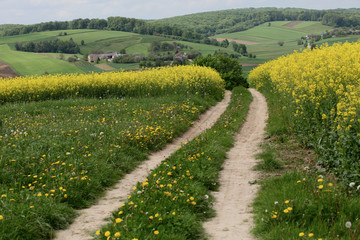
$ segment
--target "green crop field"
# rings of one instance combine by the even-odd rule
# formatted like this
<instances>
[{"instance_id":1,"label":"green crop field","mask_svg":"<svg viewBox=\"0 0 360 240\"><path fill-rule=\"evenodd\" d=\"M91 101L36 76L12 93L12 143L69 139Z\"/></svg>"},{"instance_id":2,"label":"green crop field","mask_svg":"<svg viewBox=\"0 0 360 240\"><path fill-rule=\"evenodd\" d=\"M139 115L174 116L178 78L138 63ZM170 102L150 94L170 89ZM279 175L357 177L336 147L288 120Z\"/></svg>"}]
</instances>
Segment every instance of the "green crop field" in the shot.
<instances>
[{"instance_id":1,"label":"green crop field","mask_svg":"<svg viewBox=\"0 0 360 240\"><path fill-rule=\"evenodd\" d=\"M58 37L59 39L64 40L69 40L71 37L76 43L80 44L82 39L83 40L87 43L92 43L101 40L115 38L127 36L138 35L138 34L131 33L118 31L114 31L96 30L72 30L70 31L66 31L68 35Z\"/></svg>"},{"instance_id":2,"label":"green crop field","mask_svg":"<svg viewBox=\"0 0 360 240\"><path fill-rule=\"evenodd\" d=\"M70 73L84 73L82 70L71 64L65 61L60 60L49 56L45 56L40 54L24 52L14 51L10 49L8 45L0 45L0 60L10 65L17 72L21 75L41 75L46 72L50 74L54 74L59 73L63 74Z\"/></svg>"},{"instance_id":3,"label":"green crop field","mask_svg":"<svg viewBox=\"0 0 360 240\"><path fill-rule=\"evenodd\" d=\"M230 46L227 48L216 46L204 44L195 43L183 41L177 41L175 42L180 43L188 46L192 48L193 49L190 49L186 52L190 52L192 50L196 50L200 52L203 56L207 56L208 54L212 54L216 51L226 52L230 54L233 53L237 53L235 52L234 52L231 46Z\"/></svg>"},{"instance_id":4,"label":"green crop field","mask_svg":"<svg viewBox=\"0 0 360 240\"><path fill-rule=\"evenodd\" d=\"M298 45L297 40L310 34L319 34L327 30L332 30L331 27L323 25L319 22L311 21L304 21L291 27L285 25L293 22L286 21L278 21L276 22L271 22L270 26L266 23L245 31L232 33L220 34L213 37L218 38L222 38L240 40L254 43L252 44L246 44L248 52L256 55L256 59L244 58L240 59L240 63L262 63L279 57L283 55L286 55L305 48L304 45ZM320 45L323 43L328 42L332 44L336 42L343 42L347 41L352 42L359 40L358 36L349 36L351 37L331 38L317 42L316 44ZM278 42L283 41L285 45L279 46Z\"/></svg>"},{"instance_id":5,"label":"green crop field","mask_svg":"<svg viewBox=\"0 0 360 240\"><path fill-rule=\"evenodd\" d=\"M271 22L271 26L268 26L268 23L265 23L253 28L246 31L232 33L220 34L213 37L220 38L225 38L232 39L243 40L260 43L268 43L280 41L290 41L298 39L305 36L309 34L319 34L327 30L331 30L332 28L328 26L323 25L319 22L301 22L300 24L290 27L284 26L287 24L292 22L286 21L280 21L276 22Z\"/></svg>"}]
</instances>

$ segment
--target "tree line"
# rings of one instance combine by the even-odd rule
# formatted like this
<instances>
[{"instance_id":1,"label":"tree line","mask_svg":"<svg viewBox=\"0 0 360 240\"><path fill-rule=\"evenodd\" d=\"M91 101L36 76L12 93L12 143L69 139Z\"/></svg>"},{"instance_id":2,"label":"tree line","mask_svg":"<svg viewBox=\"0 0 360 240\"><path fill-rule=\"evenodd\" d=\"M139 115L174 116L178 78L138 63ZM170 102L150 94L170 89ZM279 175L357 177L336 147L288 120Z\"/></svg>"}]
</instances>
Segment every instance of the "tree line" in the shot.
<instances>
[{"instance_id":1,"label":"tree line","mask_svg":"<svg viewBox=\"0 0 360 240\"><path fill-rule=\"evenodd\" d=\"M324 25L328 25L334 27L355 27L360 25L360 9L346 9L324 10L298 9L299 8L246 8L242 9L237 9L200 13L157 20L155 22L181 27L190 31L211 36L216 34L236 32L246 30L267 22L276 21L321 21Z\"/></svg>"},{"instance_id":2,"label":"tree line","mask_svg":"<svg viewBox=\"0 0 360 240\"><path fill-rule=\"evenodd\" d=\"M66 53L73 54L80 53L80 47L71 39L67 41L63 41L58 39L55 40L35 42L32 41L23 43L16 42L15 44L15 48L17 51L34 52L41 52L62 53Z\"/></svg>"},{"instance_id":3,"label":"tree line","mask_svg":"<svg viewBox=\"0 0 360 240\"><path fill-rule=\"evenodd\" d=\"M184 30L178 27L170 26L164 24L154 23L147 21L132 18L118 17L109 17L107 20L103 19L75 19L71 21L67 21L59 22L58 21L41 23L10 28L4 31L3 36L10 36L35 32L50 31L58 30L79 29L88 29L107 30L131 32L147 35L155 35L169 37L175 37L176 39L193 40L199 40L204 37L200 34L191 32L191 31Z\"/></svg>"}]
</instances>

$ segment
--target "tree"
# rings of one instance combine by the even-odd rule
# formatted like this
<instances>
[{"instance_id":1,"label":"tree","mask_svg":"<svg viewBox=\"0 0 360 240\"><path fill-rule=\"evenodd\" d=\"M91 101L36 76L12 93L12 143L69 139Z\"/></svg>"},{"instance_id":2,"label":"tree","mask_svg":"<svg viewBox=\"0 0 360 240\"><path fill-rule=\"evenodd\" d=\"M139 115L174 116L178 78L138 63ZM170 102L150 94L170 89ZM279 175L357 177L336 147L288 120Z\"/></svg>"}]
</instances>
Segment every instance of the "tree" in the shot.
<instances>
[{"instance_id":1,"label":"tree","mask_svg":"<svg viewBox=\"0 0 360 240\"><path fill-rule=\"evenodd\" d=\"M229 41L226 39L222 41L220 45L222 47L227 48L229 45Z\"/></svg>"},{"instance_id":2,"label":"tree","mask_svg":"<svg viewBox=\"0 0 360 240\"><path fill-rule=\"evenodd\" d=\"M284 44L284 41L278 41L278 45L281 46L285 45Z\"/></svg>"},{"instance_id":3,"label":"tree","mask_svg":"<svg viewBox=\"0 0 360 240\"><path fill-rule=\"evenodd\" d=\"M81 40L81 44L82 46L85 45L85 41L83 40Z\"/></svg>"},{"instance_id":4,"label":"tree","mask_svg":"<svg viewBox=\"0 0 360 240\"><path fill-rule=\"evenodd\" d=\"M226 89L230 90L237 86L250 87L247 81L242 75L242 67L237 60L233 59L222 54L210 56L204 57L199 57L193 62L197 65L202 66L207 66L213 68L218 71L220 75L224 80Z\"/></svg>"},{"instance_id":5,"label":"tree","mask_svg":"<svg viewBox=\"0 0 360 240\"><path fill-rule=\"evenodd\" d=\"M126 49L121 49L120 52L120 54L126 54Z\"/></svg>"}]
</instances>

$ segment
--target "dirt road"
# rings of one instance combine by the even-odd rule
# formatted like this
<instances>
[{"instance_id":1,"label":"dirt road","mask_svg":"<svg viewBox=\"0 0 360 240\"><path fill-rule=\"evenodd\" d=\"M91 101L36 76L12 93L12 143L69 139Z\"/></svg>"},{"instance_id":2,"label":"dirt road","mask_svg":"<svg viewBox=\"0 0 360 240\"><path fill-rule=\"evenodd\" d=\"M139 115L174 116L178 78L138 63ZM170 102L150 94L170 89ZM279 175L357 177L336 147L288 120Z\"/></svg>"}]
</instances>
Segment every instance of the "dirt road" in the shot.
<instances>
[{"instance_id":1,"label":"dirt road","mask_svg":"<svg viewBox=\"0 0 360 240\"><path fill-rule=\"evenodd\" d=\"M249 112L246 121L237 135L235 145L228 153L228 158L225 162L224 167L220 175L220 187L219 192L215 192L216 201L214 206L217 216L204 224L206 232L210 235L212 240L250 240L254 239L250 232L253 223L252 218L250 205L254 199L257 188L257 185L252 185L248 183L257 179L257 173L251 170L256 163L255 155L259 150L259 145L264 138L264 129L266 125L267 111L267 105L264 97L256 90L250 89L253 96L253 102L251 103Z\"/></svg>"},{"instance_id":2,"label":"dirt road","mask_svg":"<svg viewBox=\"0 0 360 240\"><path fill-rule=\"evenodd\" d=\"M224 99L219 103L201 115L199 120L186 132L179 138L176 139L173 143L169 144L161 151L153 153L149 158L149 159L139 166L132 172L128 174L115 186L111 190L107 191L105 196L95 205L87 209L79 211L80 216L75 219L74 223L70 225L68 229L56 232L56 240L80 240L91 239L92 234L103 225L107 223L104 219L111 216L111 212L115 210L123 204L138 181L144 181L149 174L151 169L153 169L174 152L187 141L191 140L197 136L203 131L211 127L225 110L230 101L231 92L226 92Z\"/></svg>"},{"instance_id":3,"label":"dirt road","mask_svg":"<svg viewBox=\"0 0 360 240\"><path fill-rule=\"evenodd\" d=\"M9 65L2 62L0 62L0 78L11 78L21 76L13 70Z\"/></svg>"},{"instance_id":4,"label":"dirt road","mask_svg":"<svg viewBox=\"0 0 360 240\"><path fill-rule=\"evenodd\" d=\"M224 165L224 169L221 173L220 178L221 187L219 192L214 193L216 199L215 208L217 216L204 224L207 233L215 240L252 240L253 238L250 233L252 225L251 207L250 207L258 186L249 184L249 181L257 180L257 173L251 170L256 162L254 156L259 150L259 145L264 137L264 131L267 114L267 107L265 99L257 90L250 89L253 96L253 101L251 104L247 119L240 131L236 136L236 141L234 146L228 153L228 158ZM205 113L200 118L183 136L177 139L172 143L167 145L164 149L151 155L150 158L129 174L112 189L106 192L105 197L99 200L98 204L86 209L79 211L80 215L68 229L56 233L56 240L79 240L92 239L91 235L103 225L107 223L104 219L110 216L112 211L116 210L126 199L138 181L143 181L149 174L151 169L153 169L174 152L184 143L194 138L207 128L211 128L220 115L224 112L230 100L230 92L227 92L223 101L211 108Z\"/></svg>"}]
</instances>

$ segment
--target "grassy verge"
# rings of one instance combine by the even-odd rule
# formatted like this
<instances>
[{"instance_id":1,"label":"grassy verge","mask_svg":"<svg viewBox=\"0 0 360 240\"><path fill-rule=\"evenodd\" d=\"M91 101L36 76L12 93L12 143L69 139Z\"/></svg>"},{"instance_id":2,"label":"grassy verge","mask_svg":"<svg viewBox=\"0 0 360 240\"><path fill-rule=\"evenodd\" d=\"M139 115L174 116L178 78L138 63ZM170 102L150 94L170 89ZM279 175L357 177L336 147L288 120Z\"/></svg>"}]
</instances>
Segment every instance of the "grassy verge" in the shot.
<instances>
[{"instance_id":1,"label":"grassy verge","mask_svg":"<svg viewBox=\"0 0 360 240\"><path fill-rule=\"evenodd\" d=\"M218 177L222 164L226 157L226 153L233 145L233 136L239 129L245 119L251 99L250 93L245 88L235 88L230 105L213 127L182 147L153 171L144 182L138 183L128 200L114 213L110 224L96 232L98 239L154 239L206 239L201 223L214 214L212 209L213 197L208 191L218 189Z\"/></svg>"},{"instance_id":2,"label":"grassy verge","mask_svg":"<svg viewBox=\"0 0 360 240\"><path fill-rule=\"evenodd\" d=\"M264 86L261 90L266 97L269 107L269 117L267 129L269 137L263 153L258 156L265 161L259 164L258 169L266 170L258 195L254 203L255 220L256 225L252 232L260 239L359 239L360 207L359 188L354 182L350 188L339 182L337 178L327 173L316 165L316 156L312 150L297 142L296 138L291 135L292 123L289 119L289 111L269 86ZM280 163L282 167L278 168L275 163Z\"/></svg>"}]
</instances>

